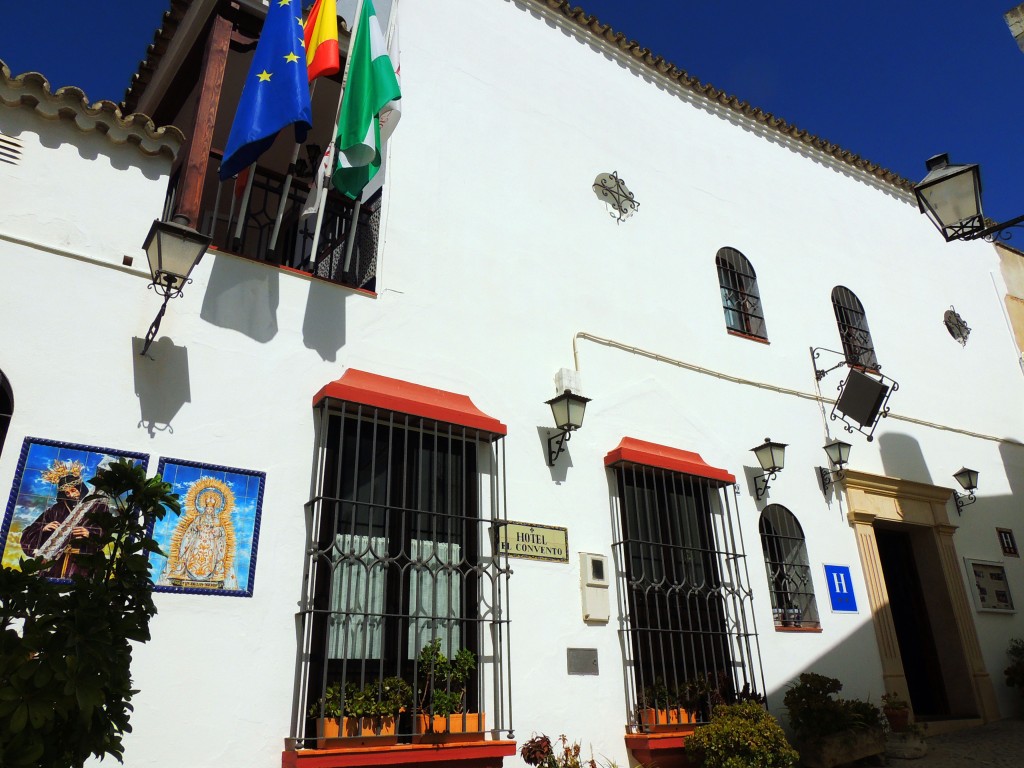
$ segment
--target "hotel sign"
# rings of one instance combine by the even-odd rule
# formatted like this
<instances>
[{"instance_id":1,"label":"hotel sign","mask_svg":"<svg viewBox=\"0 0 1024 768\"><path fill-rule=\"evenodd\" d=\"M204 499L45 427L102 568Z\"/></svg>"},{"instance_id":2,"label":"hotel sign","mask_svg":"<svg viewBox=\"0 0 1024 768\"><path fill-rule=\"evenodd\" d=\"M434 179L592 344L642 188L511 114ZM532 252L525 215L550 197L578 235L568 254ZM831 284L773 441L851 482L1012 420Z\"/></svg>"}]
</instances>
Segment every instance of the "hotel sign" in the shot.
<instances>
[{"instance_id":1,"label":"hotel sign","mask_svg":"<svg viewBox=\"0 0 1024 768\"><path fill-rule=\"evenodd\" d=\"M567 536L567 528L512 521L508 522L498 528L498 549L511 557L566 563L569 562Z\"/></svg>"}]
</instances>

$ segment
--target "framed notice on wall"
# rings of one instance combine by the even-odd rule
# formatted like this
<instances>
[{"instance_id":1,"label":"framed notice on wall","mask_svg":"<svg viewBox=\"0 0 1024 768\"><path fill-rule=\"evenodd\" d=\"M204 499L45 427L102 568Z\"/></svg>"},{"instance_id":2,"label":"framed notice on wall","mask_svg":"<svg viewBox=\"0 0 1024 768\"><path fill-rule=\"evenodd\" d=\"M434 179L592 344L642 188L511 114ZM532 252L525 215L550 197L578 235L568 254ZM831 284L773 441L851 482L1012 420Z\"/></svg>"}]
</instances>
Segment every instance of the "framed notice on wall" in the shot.
<instances>
[{"instance_id":1,"label":"framed notice on wall","mask_svg":"<svg viewBox=\"0 0 1024 768\"><path fill-rule=\"evenodd\" d=\"M964 558L970 583L973 587L972 591L977 611L1005 613L1013 613L1015 610L1004 566L995 562Z\"/></svg>"}]
</instances>

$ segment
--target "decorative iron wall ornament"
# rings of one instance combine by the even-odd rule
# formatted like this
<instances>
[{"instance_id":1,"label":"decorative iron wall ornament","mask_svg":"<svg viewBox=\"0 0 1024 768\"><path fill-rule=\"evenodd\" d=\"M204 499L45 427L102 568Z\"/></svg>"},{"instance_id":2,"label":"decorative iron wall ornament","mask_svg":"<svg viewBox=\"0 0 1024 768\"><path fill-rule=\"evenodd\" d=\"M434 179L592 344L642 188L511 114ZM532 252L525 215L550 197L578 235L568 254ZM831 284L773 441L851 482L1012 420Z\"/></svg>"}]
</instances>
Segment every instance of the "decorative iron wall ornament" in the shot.
<instances>
[{"instance_id":1,"label":"decorative iron wall ornament","mask_svg":"<svg viewBox=\"0 0 1024 768\"><path fill-rule=\"evenodd\" d=\"M943 322L947 330L954 340L955 340L965 347L969 336L971 332L971 329L956 311L954 306L951 305L950 309L945 312Z\"/></svg>"},{"instance_id":2,"label":"decorative iron wall ornament","mask_svg":"<svg viewBox=\"0 0 1024 768\"><path fill-rule=\"evenodd\" d=\"M610 173L602 173L597 176L592 188L599 199L606 203L610 209L610 215L617 218L617 222L620 223L634 214L638 208L639 204L632 193L614 171Z\"/></svg>"},{"instance_id":3,"label":"decorative iron wall ornament","mask_svg":"<svg viewBox=\"0 0 1024 768\"><path fill-rule=\"evenodd\" d=\"M846 431L851 433L855 431L864 434L869 442L873 440L873 433L880 419L889 415L888 399L900 387L896 381L876 371L869 373L860 367L851 365L851 369L846 379L838 385L839 396L830 413L830 419L842 421ZM819 369L816 362L820 357L822 351L846 358L847 354L824 348L810 348L816 381L821 381L827 374L836 369L851 364L845 358L829 369Z\"/></svg>"}]
</instances>

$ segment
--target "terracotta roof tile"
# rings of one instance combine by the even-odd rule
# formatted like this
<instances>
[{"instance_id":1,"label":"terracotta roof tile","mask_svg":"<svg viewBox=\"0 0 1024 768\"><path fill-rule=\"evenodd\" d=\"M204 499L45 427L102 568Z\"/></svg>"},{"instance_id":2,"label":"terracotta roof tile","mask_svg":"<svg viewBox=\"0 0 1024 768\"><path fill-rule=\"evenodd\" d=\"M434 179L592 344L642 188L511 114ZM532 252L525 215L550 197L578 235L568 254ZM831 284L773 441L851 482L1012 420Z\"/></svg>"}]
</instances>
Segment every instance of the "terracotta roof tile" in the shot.
<instances>
[{"instance_id":1,"label":"terracotta roof tile","mask_svg":"<svg viewBox=\"0 0 1024 768\"><path fill-rule=\"evenodd\" d=\"M5 63L0 59L0 104L9 107L29 107L47 119L71 119L82 132L99 131L115 144L133 143L144 155L167 154L173 161L186 138L175 126L157 127L148 116L136 112L124 117L117 104L105 99L90 105L84 92L77 87L67 86L52 91L49 82L40 72L28 72L15 77Z\"/></svg>"}]
</instances>

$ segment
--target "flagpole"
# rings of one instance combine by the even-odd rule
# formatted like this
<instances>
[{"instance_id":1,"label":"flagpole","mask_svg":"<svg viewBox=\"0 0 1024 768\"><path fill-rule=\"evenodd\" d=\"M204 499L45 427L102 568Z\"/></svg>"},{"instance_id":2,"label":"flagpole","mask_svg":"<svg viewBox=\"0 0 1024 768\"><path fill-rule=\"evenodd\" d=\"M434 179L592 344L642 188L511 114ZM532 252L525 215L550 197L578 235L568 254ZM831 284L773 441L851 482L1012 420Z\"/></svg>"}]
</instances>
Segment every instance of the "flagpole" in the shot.
<instances>
[{"instance_id":1,"label":"flagpole","mask_svg":"<svg viewBox=\"0 0 1024 768\"><path fill-rule=\"evenodd\" d=\"M239 210L239 215L234 240L236 243L241 241L245 218L246 214L255 172L256 163L255 162L248 167L248 177Z\"/></svg>"},{"instance_id":2,"label":"flagpole","mask_svg":"<svg viewBox=\"0 0 1024 768\"><path fill-rule=\"evenodd\" d=\"M271 238L269 243L268 252L273 252L276 246L277 241L293 179L295 166L302 146L302 142L296 142L294 147L277 212ZM317 82L315 79L309 88L311 105L316 88Z\"/></svg>"},{"instance_id":3,"label":"flagpole","mask_svg":"<svg viewBox=\"0 0 1024 768\"><path fill-rule=\"evenodd\" d=\"M339 95L334 126L335 135L331 142L337 142L336 133L351 62L351 52L354 47L355 37L359 30L359 21L362 11L363 0L358 0L354 16L355 26L350 32L349 42ZM314 232L314 237L311 248L311 256L315 265L317 257L317 251L325 210L327 184L325 182L321 203L317 211L317 217ZM332 166L337 162L337 154L332 160ZM333 174L333 169L328 169L329 174Z\"/></svg>"}]
</instances>

